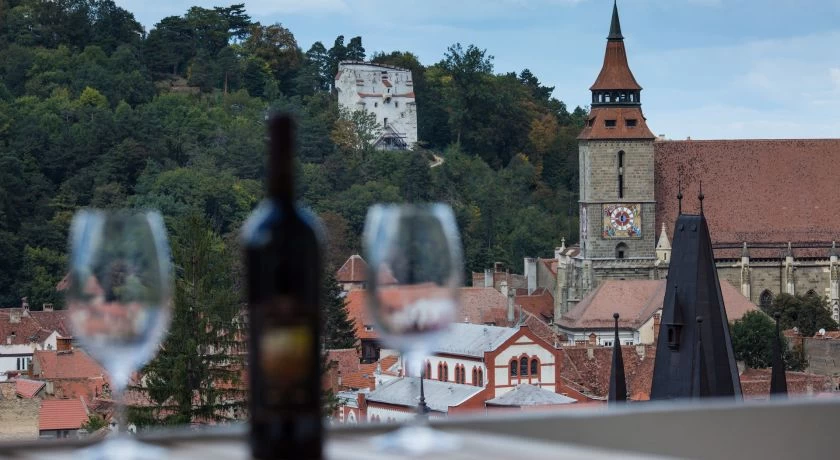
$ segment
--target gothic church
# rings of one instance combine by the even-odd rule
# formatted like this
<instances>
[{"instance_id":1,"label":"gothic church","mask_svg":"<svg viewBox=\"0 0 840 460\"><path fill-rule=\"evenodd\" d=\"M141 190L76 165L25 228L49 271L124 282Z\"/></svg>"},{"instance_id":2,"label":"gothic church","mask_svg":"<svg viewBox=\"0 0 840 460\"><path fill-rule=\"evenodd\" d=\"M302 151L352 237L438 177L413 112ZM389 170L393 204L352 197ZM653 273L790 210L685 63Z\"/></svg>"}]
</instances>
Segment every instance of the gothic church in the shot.
<instances>
[{"instance_id":1,"label":"gothic church","mask_svg":"<svg viewBox=\"0 0 840 460\"><path fill-rule=\"evenodd\" d=\"M800 294L812 293L828 299L835 320L840 320L840 262L834 241L840 236L840 215L832 205L839 193L837 178L840 174L840 139L667 141L653 135L642 112L641 87L630 70L617 8L614 4L603 66L591 89L591 112L579 138L580 189L580 242L578 247L562 248L558 255L554 318L560 318L605 279L662 279L668 274L671 235L680 211L697 213L701 205L698 196L705 193L704 210L711 235L713 251L719 278L730 283L755 304L766 308L779 293Z\"/></svg>"}]
</instances>

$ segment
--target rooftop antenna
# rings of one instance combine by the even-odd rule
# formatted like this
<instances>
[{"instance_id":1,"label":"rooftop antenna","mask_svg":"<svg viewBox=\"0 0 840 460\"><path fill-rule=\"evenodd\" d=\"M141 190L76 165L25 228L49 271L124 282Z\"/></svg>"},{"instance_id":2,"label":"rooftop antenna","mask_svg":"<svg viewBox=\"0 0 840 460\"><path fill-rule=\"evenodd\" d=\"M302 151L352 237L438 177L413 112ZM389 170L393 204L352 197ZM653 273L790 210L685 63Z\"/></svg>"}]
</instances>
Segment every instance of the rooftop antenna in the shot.
<instances>
[{"instance_id":1,"label":"rooftop antenna","mask_svg":"<svg viewBox=\"0 0 840 460\"><path fill-rule=\"evenodd\" d=\"M683 196L681 186L681 175L678 180L678 192L677 196L679 205L679 210L678 215L682 215L682 202Z\"/></svg>"},{"instance_id":2,"label":"rooftop antenna","mask_svg":"<svg viewBox=\"0 0 840 460\"><path fill-rule=\"evenodd\" d=\"M700 189L699 193L698 198L700 202L700 214L702 215L704 214L703 205L703 201L705 197L702 190L702 179L700 182Z\"/></svg>"}]
</instances>

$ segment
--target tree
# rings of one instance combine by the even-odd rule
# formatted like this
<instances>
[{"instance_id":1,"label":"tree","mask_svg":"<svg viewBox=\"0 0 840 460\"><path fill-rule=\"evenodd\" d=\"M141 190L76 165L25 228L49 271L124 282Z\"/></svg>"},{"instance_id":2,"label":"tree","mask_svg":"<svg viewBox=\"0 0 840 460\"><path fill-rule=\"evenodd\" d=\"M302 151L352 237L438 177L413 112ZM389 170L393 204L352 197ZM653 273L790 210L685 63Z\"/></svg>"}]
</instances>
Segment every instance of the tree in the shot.
<instances>
[{"instance_id":1,"label":"tree","mask_svg":"<svg viewBox=\"0 0 840 460\"><path fill-rule=\"evenodd\" d=\"M97 414L93 413L88 415L88 419L81 426L81 428L87 430L88 433L94 433L100 429L108 426L108 422L104 418Z\"/></svg>"},{"instance_id":2,"label":"tree","mask_svg":"<svg viewBox=\"0 0 840 460\"><path fill-rule=\"evenodd\" d=\"M804 337L812 337L819 329L838 330L838 325L832 318L826 299L813 294L799 295L779 294L773 301L772 305L767 313L773 315L777 312L781 314L780 323L783 329L797 328Z\"/></svg>"},{"instance_id":3,"label":"tree","mask_svg":"<svg viewBox=\"0 0 840 460\"><path fill-rule=\"evenodd\" d=\"M774 321L762 311L752 311L747 313L740 319L731 324L731 337L736 360L743 361L749 367L755 369L763 369L771 366L773 358L772 354L773 344L776 339L776 327ZM782 336L783 360L787 370L802 371L807 365L798 352L792 351L786 338Z\"/></svg>"},{"instance_id":4,"label":"tree","mask_svg":"<svg viewBox=\"0 0 840 460\"><path fill-rule=\"evenodd\" d=\"M360 36L351 38L346 47L346 54L345 56L347 60L358 61L365 61L365 50L362 44L362 37Z\"/></svg>"},{"instance_id":5,"label":"tree","mask_svg":"<svg viewBox=\"0 0 840 460\"><path fill-rule=\"evenodd\" d=\"M323 336L323 345L325 349L340 349L355 348L357 340L355 333L354 321L349 318L346 303L332 267L328 267L323 278L322 292Z\"/></svg>"},{"instance_id":6,"label":"tree","mask_svg":"<svg viewBox=\"0 0 840 460\"><path fill-rule=\"evenodd\" d=\"M240 293L234 289L231 256L222 239L212 231L199 215L194 214L176 223L172 247L176 272L174 305L169 333L155 359L145 369L146 387L137 389L147 393L158 405L151 417L139 417L142 421L157 420L167 424L187 424L197 421L205 422L242 419L245 404L244 387L241 379L244 362L242 341L244 324Z\"/></svg>"}]
</instances>

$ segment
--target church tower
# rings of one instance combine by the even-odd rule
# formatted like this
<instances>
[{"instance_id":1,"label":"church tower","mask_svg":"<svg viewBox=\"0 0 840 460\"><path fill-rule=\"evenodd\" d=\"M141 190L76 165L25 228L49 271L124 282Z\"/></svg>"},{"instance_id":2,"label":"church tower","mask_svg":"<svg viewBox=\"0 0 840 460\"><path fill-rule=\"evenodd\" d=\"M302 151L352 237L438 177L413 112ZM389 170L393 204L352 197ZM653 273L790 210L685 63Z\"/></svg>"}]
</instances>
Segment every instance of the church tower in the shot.
<instances>
[{"instance_id":1,"label":"church tower","mask_svg":"<svg viewBox=\"0 0 840 460\"><path fill-rule=\"evenodd\" d=\"M656 243L654 181L654 136L647 126L641 108L641 87L629 69L617 6L614 4L610 29L602 68L595 82L590 89L592 95L591 110L585 126L579 137L580 199L580 235L581 257L590 264L599 260L634 259L656 259Z\"/></svg>"}]
</instances>

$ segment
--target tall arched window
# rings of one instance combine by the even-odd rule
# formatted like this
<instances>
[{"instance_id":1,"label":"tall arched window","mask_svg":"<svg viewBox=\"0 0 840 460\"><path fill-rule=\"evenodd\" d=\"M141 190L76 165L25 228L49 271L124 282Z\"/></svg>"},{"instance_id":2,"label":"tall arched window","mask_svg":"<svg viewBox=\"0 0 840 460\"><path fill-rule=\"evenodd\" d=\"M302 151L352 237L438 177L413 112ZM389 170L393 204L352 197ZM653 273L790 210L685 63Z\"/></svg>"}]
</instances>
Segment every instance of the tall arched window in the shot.
<instances>
[{"instance_id":1,"label":"tall arched window","mask_svg":"<svg viewBox=\"0 0 840 460\"><path fill-rule=\"evenodd\" d=\"M478 386L483 386L483 370L484 369L480 368L478 370Z\"/></svg>"},{"instance_id":2,"label":"tall arched window","mask_svg":"<svg viewBox=\"0 0 840 460\"><path fill-rule=\"evenodd\" d=\"M425 364L425 373L424 377L428 379L431 378L432 372L431 363L427 360Z\"/></svg>"},{"instance_id":3,"label":"tall arched window","mask_svg":"<svg viewBox=\"0 0 840 460\"><path fill-rule=\"evenodd\" d=\"M520 376L524 377L528 375L528 358L524 356L520 358Z\"/></svg>"},{"instance_id":4,"label":"tall arched window","mask_svg":"<svg viewBox=\"0 0 840 460\"><path fill-rule=\"evenodd\" d=\"M530 376L533 378L539 378L540 363L538 358L535 356L531 358L530 363Z\"/></svg>"},{"instance_id":5,"label":"tall arched window","mask_svg":"<svg viewBox=\"0 0 840 460\"><path fill-rule=\"evenodd\" d=\"M443 372L442 381L447 382L448 380L448 363L443 363Z\"/></svg>"},{"instance_id":6,"label":"tall arched window","mask_svg":"<svg viewBox=\"0 0 840 460\"><path fill-rule=\"evenodd\" d=\"M615 254L615 258L618 259L622 259L629 258L629 254L628 247L624 242L620 243L616 246Z\"/></svg>"},{"instance_id":7,"label":"tall arched window","mask_svg":"<svg viewBox=\"0 0 840 460\"><path fill-rule=\"evenodd\" d=\"M477 385L477 371L478 369L474 366L472 370L472 381L473 385Z\"/></svg>"},{"instance_id":8,"label":"tall arched window","mask_svg":"<svg viewBox=\"0 0 840 460\"><path fill-rule=\"evenodd\" d=\"M618 171L618 198L620 199L624 198L624 161L625 151L619 151L617 155Z\"/></svg>"},{"instance_id":9,"label":"tall arched window","mask_svg":"<svg viewBox=\"0 0 840 460\"><path fill-rule=\"evenodd\" d=\"M515 378L518 374L518 360L515 358L510 361L510 376Z\"/></svg>"},{"instance_id":10,"label":"tall arched window","mask_svg":"<svg viewBox=\"0 0 840 460\"><path fill-rule=\"evenodd\" d=\"M443 381L443 373L444 375L443 368L443 363L441 362L439 362L438 367L438 380Z\"/></svg>"},{"instance_id":11,"label":"tall arched window","mask_svg":"<svg viewBox=\"0 0 840 460\"><path fill-rule=\"evenodd\" d=\"M760 294L759 301L759 305L762 310L768 311L772 304L774 298L773 293L769 290L765 290Z\"/></svg>"}]
</instances>

